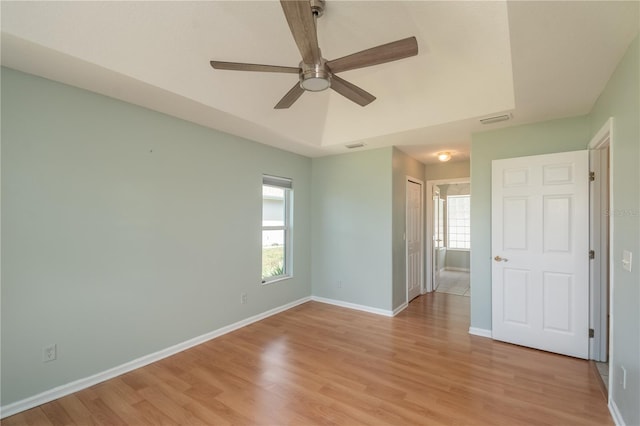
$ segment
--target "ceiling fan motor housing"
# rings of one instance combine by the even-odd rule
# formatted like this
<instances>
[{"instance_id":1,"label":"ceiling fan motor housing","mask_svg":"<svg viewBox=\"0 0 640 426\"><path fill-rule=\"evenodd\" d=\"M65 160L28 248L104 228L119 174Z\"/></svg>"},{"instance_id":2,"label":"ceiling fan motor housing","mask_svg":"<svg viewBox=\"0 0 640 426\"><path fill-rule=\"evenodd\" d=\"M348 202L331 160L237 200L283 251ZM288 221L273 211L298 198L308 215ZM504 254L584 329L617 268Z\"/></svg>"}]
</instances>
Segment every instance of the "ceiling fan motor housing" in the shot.
<instances>
[{"instance_id":1,"label":"ceiling fan motor housing","mask_svg":"<svg viewBox=\"0 0 640 426\"><path fill-rule=\"evenodd\" d=\"M317 64L306 64L302 62L300 64L300 86L305 90L315 92L326 90L331 86L331 74L326 65L326 60L321 58L321 62Z\"/></svg>"}]
</instances>

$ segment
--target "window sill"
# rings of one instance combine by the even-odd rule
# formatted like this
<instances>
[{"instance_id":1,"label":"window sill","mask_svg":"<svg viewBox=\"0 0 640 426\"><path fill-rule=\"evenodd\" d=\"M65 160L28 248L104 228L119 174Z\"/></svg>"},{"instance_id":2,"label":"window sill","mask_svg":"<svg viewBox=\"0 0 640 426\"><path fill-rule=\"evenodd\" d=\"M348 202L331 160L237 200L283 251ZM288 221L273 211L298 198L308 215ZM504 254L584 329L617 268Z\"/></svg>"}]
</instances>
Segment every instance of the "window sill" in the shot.
<instances>
[{"instance_id":1,"label":"window sill","mask_svg":"<svg viewBox=\"0 0 640 426\"><path fill-rule=\"evenodd\" d=\"M447 248L447 251L455 251L466 252L470 252L470 249L464 248Z\"/></svg>"},{"instance_id":2,"label":"window sill","mask_svg":"<svg viewBox=\"0 0 640 426\"><path fill-rule=\"evenodd\" d=\"M265 281L263 279L262 284L263 285L268 285L293 278L293 276L291 275L285 275L287 276L283 276Z\"/></svg>"}]
</instances>

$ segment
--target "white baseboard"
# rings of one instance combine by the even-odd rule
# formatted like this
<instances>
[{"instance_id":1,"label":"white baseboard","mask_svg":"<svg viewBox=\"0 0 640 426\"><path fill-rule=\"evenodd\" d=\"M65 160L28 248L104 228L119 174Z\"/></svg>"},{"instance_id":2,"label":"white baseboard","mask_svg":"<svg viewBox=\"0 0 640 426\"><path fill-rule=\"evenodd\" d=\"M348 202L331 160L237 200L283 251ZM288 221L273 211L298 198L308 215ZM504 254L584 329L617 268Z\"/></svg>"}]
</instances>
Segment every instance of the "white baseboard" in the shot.
<instances>
[{"instance_id":1,"label":"white baseboard","mask_svg":"<svg viewBox=\"0 0 640 426\"><path fill-rule=\"evenodd\" d=\"M450 271L471 272L469 268L451 267L446 267L443 269Z\"/></svg>"},{"instance_id":2,"label":"white baseboard","mask_svg":"<svg viewBox=\"0 0 640 426\"><path fill-rule=\"evenodd\" d=\"M205 334L148 355L144 356L102 372L54 388L28 398L0 407L0 419L7 417L87 388L110 379L168 357L198 345L266 318L287 310L311 300L311 297L305 297L281 306L253 316Z\"/></svg>"},{"instance_id":3,"label":"white baseboard","mask_svg":"<svg viewBox=\"0 0 640 426\"><path fill-rule=\"evenodd\" d=\"M475 327L469 327L469 334L482 337L492 338L492 330L488 329L484 329Z\"/></svg>"},{"instance_id":4,"label":"white baseboard","mask_svg":"<svg viewBox=\"0 0 640 426\"><path fill-rule=\"evenodd\" d=\"M387 310L376 308L371 307L338 300L331 299L317 296L311 296L311 300L319 302L352 309L385 316L392 317L395 315L394 311Z\"/></svg>"},{"instance_id":5,"label":"white baseboard","mask_svg":"<svg viewBox=\"0 0 640 426\"><path fill-rule=\"evenodd\" d=\"M615 424L618 426L626 426L626 424L619 411L615 402L613 399L609 398L608 408L613 419Z\"/></svg>"},{"instance_id":6,"label":"white baseboard","mask_svg":"<svg viewBox=\"0 0 640 426\"><path fill-rule=\"evenodd\" d=\"M396 316L397 315L401 312L408 307L408 303L406 302L404 303L392 311L392 316Z\"/></svg>"}]
</instances>

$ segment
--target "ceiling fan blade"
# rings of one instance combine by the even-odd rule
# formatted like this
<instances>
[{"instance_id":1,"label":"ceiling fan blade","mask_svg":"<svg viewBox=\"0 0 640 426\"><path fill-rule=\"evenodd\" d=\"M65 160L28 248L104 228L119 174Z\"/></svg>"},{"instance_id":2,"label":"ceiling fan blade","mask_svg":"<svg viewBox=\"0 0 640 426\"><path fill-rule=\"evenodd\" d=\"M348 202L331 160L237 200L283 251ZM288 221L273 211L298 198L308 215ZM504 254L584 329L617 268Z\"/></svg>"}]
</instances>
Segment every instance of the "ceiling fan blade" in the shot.
<instances>
[{"instance_id":1,"label":"ceiling fan blade","mask_svg":"<svg viewBox=\"0 0 640 426\"><path fill-rule=\"evenodd\" d=\"M393 61L417 55L418 51L417 39L414 36L404 39L375 47L334 60L326 62L332 73L336 73L354 69L366 67Z\"/></svg>"},{"instance_id":2,"label":"ceiling fan blade","mask_svg":"<svg viewBox=\"0 0 640 426\"><path fill-rule=\"evenodd\" d=\"M253 64L243 63L227 62L215 61L210 61L211 66L215 69L227 70L246 71L274 72L287 73L299 73L300 68L294 67L279 66L267 65Z\"/></svg>"},{"instance_id":3,"label":"ceiling fan blade","mask_svg":"<svg viewBox=\"0 0 640 426\"><path fill-rule=\"evenodd\" d=\"M284 109L288 108L301 96L304 91L305 90L301 88L299 83L295 83L297 84L275 105L274 109Z\"/></svg>"},{"instance_id":4,"label":"ceiling fan blade","mask_svg":"<svg viewBox=\"0 0 640 426\"><path fill-rule=\"evenodd\" d=\"M331 82L331 88L337 92L342 95L361 106L366 106L377 98L364 90L345 80L333 74Z\"/></svg>"},{"instance_id":5,"label":"ceiling fan blade","mask_svg":"<svg viewBox=\"0 0 640 426\"><path fill-rule=\"evenodd\" d=\"M320 50L318 45L316 24L309 0L281 0L281 4L292 34L300 52L304 63L311 64L319 63L321 59Z\"/></svg>"}]
</instances>

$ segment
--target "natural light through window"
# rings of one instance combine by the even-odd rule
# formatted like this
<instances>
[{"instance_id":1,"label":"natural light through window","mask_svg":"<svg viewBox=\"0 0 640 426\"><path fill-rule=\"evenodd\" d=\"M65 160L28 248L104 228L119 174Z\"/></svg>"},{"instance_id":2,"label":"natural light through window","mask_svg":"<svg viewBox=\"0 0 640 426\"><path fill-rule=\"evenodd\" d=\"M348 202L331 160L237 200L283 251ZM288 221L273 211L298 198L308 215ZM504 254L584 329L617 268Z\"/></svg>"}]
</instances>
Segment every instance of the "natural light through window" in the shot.
<instances>
[{"instance_id":1,"label":"natural light through window","mask_svg":"<svg viewBox=\"0 0 640 426\"><path fill-rule=\"evenodd\" d=\"M263 176L262 236L262 282L266 283L290 276L292 268L291 259L291 217L292 183L290 179L268 176Z\"/></svg>"},{"instance_id":2,"label":"natural light through window","mask_svg":"<svg viewBox=\"0 0 640 426\"><path fill-rule=\"evenodd\" d=\"M470 249L470 195L457 195L455 196L447 196L447 229L448 233L447 242L447 247L451 249Z\"/></svg>"}]
</instances>

